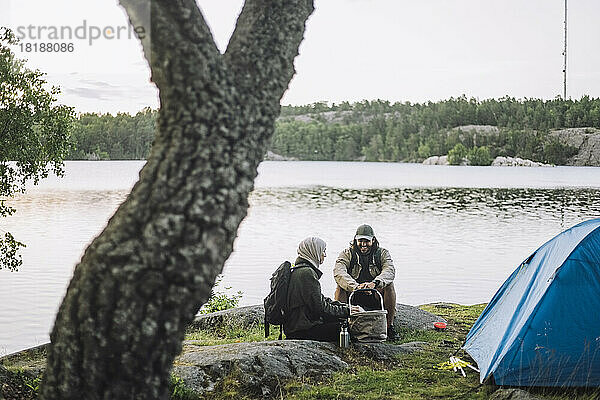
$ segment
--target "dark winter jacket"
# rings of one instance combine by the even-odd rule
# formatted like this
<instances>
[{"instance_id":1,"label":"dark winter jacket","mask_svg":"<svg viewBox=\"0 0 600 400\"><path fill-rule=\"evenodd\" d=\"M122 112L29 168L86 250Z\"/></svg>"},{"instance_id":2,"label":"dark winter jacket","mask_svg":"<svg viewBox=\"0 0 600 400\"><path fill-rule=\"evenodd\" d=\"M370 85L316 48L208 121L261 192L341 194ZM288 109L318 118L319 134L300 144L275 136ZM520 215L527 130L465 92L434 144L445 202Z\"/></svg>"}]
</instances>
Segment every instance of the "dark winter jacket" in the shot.
<instances>
[{"instance_id":1,"label":"dark winter jacket","mask_svg":"<svg viewBox=\"0 0 600 400\"><path fill-rule=\"evenodd\" d=\"M293 272L292 272L288 289L288 308L286 322L284 325L284 331L287 337L295 332L305 330L328 321L333 321L349 317L349 309L347 305L323 296L319 280L323 273L307 261L299 257L295 263Z\"/></svg>"}]
</instances>

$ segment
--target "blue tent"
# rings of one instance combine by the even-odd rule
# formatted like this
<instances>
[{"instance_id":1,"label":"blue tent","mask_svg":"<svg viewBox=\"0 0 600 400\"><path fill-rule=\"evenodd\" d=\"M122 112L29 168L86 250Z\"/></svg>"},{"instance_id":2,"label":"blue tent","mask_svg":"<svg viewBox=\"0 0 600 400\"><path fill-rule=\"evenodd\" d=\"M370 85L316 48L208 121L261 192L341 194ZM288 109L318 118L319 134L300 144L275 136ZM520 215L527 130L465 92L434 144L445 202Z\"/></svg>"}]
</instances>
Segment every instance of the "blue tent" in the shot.
<instances>
[{"instance_id":1,"label":"blue tent","mask_svg":"<svg viewBox=\"0 0 600 400\"><path fill-rule=\"evenodd\" d=\"M543 245L530 256L514 271L497 292L469 332L463 347L479 365L481 383L492 378L497 385L518 386L530 386L579 387L600 386L600 218L581 223L561 233Z\"/></svg>"}]
</instances>

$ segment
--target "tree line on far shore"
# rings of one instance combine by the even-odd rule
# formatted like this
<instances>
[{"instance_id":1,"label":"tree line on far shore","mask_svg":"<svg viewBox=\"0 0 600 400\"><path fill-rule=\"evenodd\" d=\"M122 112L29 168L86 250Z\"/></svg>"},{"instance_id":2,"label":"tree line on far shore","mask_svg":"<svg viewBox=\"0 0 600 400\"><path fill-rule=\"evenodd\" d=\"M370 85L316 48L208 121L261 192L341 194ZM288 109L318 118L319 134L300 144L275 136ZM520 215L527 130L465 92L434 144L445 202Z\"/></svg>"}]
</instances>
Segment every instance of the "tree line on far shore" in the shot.
<instances>
[{"instance_id":1,"label":"tree line on far shore","mask_svg":"<svg viewBox=\"0 0 600 400\"><path fill-rule=\"evenodd\" d=\"M549 132L553 129L583 127L600 128L600 99L585 96L578 100L565 100L558 98L551 100L529 99L522 100L506 97L499 99L479 100L463 96L433 103L416 104L408 103L392 103L380 100L328 105L323 102L302 106L283 106L270 149L275 153L304 160L421 161L429 156L451 154L451 160L460 159L456 155L469 156L472 164L487 165L498 155L525 158L544 163L562 164L578 150L562 144ZM80 114L72 133L73 147L68 159L144 159L148 156L154 135L157 114L155 110L146 109L133 116L122 113L116 115ZM467 125L490 125L500 128L484 132L461 128Z\"/></svg>"},{"instance_id":2,"label":"tree line on far shore","mask_svg":"<svg viewBox=\"0 0 600 400\"><path fill-rule=\"evenodd\" d=\"M154 136L156 123L157 111L147 108L132 116L127 113L119 113L115 116L108 114L85 113L79 115L71 131L72 149L67 159L76 160L109 160L132 159L146 159L149 154Z\"/></svg>"}]
</instances>

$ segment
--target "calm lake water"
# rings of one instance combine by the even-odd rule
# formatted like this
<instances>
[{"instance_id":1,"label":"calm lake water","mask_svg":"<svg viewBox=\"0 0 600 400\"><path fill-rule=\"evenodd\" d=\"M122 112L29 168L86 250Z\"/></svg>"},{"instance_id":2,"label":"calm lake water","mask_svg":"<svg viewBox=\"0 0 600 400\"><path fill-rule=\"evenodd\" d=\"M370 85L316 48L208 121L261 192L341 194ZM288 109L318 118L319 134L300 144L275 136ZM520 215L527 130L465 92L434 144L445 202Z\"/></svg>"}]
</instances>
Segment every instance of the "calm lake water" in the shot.
<instances>
[{"instance_id":1,"label":"calm lake water","mask_svg":"<svg viewBox=\"0 0 600 400\"><path fill-rule=\"evenodd\" d=\"M242 291L242 305L260 303L268 290L270 273L285 259L294 260L297 242L305 237L315 235L322 237L328 245L321 283L324 293L331 297L335 287L331 272L336 256L351 240L357 226L364 223L372 225L382 246L390 250L397 269L395 284L399 302L416 305L436 301L470 304L487 302L514 268L535 249L561 231L586 219L600 217L600 169L581 167L525 168L425 166L418 164L330 162L265 162L260 165L255 191L251 194L249 212L239 229L233 253L224 268L221 288L231 293ZM0 355L47 342L53 319L74 268L87 244L98 234L136 181L143 161L66 162L66 176L61 179L51 177L10 203L19 210L14 216L0 221L1 229L11 232L28 247L22 251L24 263L18 272L0 271Z\"/></svg>"}]
</instances>

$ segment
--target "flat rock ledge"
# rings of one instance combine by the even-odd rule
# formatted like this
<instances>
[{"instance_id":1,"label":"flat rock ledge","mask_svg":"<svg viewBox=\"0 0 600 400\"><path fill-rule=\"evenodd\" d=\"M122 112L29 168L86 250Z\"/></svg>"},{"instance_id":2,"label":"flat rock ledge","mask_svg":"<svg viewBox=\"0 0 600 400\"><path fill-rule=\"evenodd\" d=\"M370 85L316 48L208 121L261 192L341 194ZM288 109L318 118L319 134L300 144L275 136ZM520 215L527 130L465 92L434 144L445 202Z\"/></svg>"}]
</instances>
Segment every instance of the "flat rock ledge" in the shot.
<instances>
[{"instance_id":1,"label":"flat rock ledge","mask_svg":"<svg viewBox=\"0 0 600 400\"><path fill-rule=\"evenodd\" d=\"M231 326L247 328L257 326L264 322L264 305L252 305L206 314L201 314L197 316L190 326L191 329L200 330L218 329ZM404 329L411 330L434 330L433 322L448 322L443 318L413 306L398 303L396 306L396 312L394 322L394 327L398 332Z\"/></svg>"},{"instance_id":2,"label":"flat rock ledge","mask_svg":"<svg viewBox=\"0 0 600 400\"><path fill-rule=\"evenodd\" d=\"M385 343L363 344L353 344L347 349L341 349L336 344L305 340L280 340L274 341L243 343L213 346L196 346L193 341L185 341L182 353L174 362L173 373L182 379L185 386L200 395L214 390L225 378L234 379L239 384L258 395L267 396L274 392L282 381L298 378L319 378L329 376L335 372L349 368L349 363L343 360L348 352L354 352L379 361L390 361L398 355L413 352L422 348L423 344L419 342L396 345Z\"/></svg>"}]
</instances>

